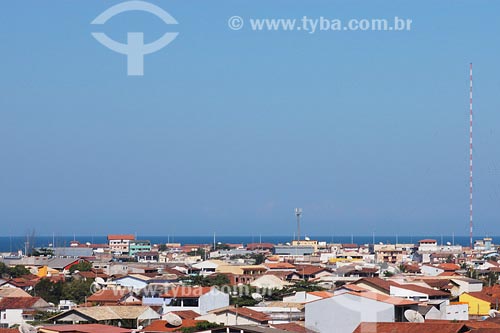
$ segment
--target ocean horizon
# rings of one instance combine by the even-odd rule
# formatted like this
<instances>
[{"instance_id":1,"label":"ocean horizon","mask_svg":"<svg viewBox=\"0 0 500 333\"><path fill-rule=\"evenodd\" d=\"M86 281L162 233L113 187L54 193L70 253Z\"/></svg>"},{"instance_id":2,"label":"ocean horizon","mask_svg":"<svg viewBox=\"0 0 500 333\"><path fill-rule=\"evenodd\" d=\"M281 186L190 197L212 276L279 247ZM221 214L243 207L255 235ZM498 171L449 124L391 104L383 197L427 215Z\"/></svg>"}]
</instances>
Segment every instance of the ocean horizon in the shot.
<instances>
[{"instance_id":1,"label":"ocean horizon","mask_svg":"<svg viewBox=\"0 0 500 333\"><path fill-rule=\"evenodd\" d=\"M405 243L415 243L422 239L429 238L437 240L439 244L445 245L449 243L456 245L469 246L469 236L457 235L433 235L399 236L391 235L310 235L309 238L330 243L350 243L363 244L382 243L386 244ZM69 246L71 241L75 240L83 244L89 242L93 244L100 244L107 243L107 235L94 236L90 235L67 235L63 236L41 235L34 235L34 247L47 247L53 244L57 247ZM261 242L263 243L284 244L293 240L293 236L285 235L234 235L230 236L224 235L215 235L215 242L239 244L240 243L244 244ZM188 244L212 244L214 241L214 235L200 235L196 236L180 235L164 235L160 236L156 235L136 235L136 239L141 240L149 240L153 244L175 243ZM14 252L24 249L27 236L0 236L0 252ZM485 237L489 237L493 238L493 244L500 237L494 236L475 236L474 241Z\"/></svg>"}]
</instances>

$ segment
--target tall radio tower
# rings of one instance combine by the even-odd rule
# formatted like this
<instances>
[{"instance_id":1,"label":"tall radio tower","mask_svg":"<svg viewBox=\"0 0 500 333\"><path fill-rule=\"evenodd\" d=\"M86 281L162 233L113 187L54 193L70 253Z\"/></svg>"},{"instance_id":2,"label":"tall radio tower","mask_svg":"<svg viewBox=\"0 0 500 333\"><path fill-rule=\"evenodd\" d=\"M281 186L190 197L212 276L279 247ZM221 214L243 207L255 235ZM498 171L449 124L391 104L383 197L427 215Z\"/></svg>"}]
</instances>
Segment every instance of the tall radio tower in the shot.
<instances>
[{"instance_id":1,"label":"tall radio tower","mask_svg":"<svg viewBox=\"0 0 500 333\"><path fill-rule=\"evenodd\" d=\"M470 195L469 212L470 222L469 220L470 234L470 247L472 251L473 245L473 80L472 63L470 63L470 112L469 135L469 155L470 159L469 164L469 189Z\"/></svg>"}]
</instances>

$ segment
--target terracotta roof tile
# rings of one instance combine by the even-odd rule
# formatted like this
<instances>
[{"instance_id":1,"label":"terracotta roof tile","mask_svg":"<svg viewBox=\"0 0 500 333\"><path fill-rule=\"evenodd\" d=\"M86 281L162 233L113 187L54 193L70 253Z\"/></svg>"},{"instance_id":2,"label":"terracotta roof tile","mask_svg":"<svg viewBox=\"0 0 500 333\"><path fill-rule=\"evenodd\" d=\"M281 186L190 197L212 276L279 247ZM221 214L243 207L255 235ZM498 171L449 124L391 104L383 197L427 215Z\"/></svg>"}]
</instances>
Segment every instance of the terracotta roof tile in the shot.
<instances>
[{"instance_id":1,"label":"terracotta roof tile","mask_svg":"<svg viewBox=\"0 0 500 333\"><path fill-rule=\"evenodd\" d=\"M0 300L0 310L11 309L31 309L35 304L37 302L42 298L39 297L5 297Z\"/></svg>"},{"instance_id":2,"label":"terracotta roof tile","mask_svg":"<svg viewBox=\"0 0 500 333\"><path fill-rule=\"evenodd\" d=\"M166 320L157 320L153 322L148 326L143 329L142 332L147 333L171 332L180 332L181 328L195 327L197 323L201 322L203 321L197 321L193 319L184 319L181 326L173 326L169 324L168 324Z\"/></svg>"},{"instance_id":3,"label":"terracotta roof tile","mask_svg":"<svg viewBox=\"0 0 500 333\"><path fill-rule=\"evenodd\" d=\"M231 307L227 307L219 310L214 310L213 313L219 314L221 313L228 312L251 319L253 319L262 323L267 323L268 320L270 320L270 317L264 313L249 309L250 308L241 307L237 308Z\"/></svg>"},{"instance_id":4,"label":"terracotta roof tile","mask_svg":"<svg viewBox=\"0 0 500 333\"><path fill-rule=\"evenodd\" d=\"M203 295L208 293L213 289L210 287L202 287L182 286L177 286L163 294L161 297L170 298L198 298Z\"/></svg>"},{"instance_id":5,"label":"terracotta roof tile","mask_svg":"<svg viewBox=\"0 0 500 333\"><path fill-rule=\"evenodd\" d=\"M395 322L391 323L387 322L372 323L362 322L354 331L353 333L373 332L382 333L436 333L436 332L443 333L459 333L467 331L466 325L459 323L442 322L424 323Z\"/></svg>"}]
</instances>

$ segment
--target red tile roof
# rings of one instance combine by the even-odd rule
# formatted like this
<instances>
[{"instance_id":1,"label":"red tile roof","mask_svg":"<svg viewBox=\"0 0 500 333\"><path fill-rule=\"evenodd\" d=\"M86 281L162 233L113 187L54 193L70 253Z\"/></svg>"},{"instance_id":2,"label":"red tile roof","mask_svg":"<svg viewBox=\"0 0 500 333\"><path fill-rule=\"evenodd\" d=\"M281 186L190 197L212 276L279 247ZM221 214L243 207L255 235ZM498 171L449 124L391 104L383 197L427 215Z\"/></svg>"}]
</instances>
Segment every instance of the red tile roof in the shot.
<instances>
[{"instance_id":1,"label":"red tile roof","mask_svg":"<svg viewBox=\"0 0 500 333\"><path fill-rule=\"evenodd\" d=\"M4 328L0 328L0 333L19 333L19 330L18 329Z\"/></svg>"},{"instance_id":2,"label":"red tile roof","mask_svg":"<svg viewBox=\"0 0 500 333\"><path fill-rule=\"evenodd\" d=\"M193 319L183 319L181 326L173 326L169 324L168 324L166 320L157 320L153 322L148 326L144 328L141 332L148 333L172 332L180 332L181 328L195 327L197 323L202 322L204 321L197 321Z\"/></svg>"},{"instance_id":3,"label":"red tile roof","mask_svg":"<svg viewBox=\"0 0 500 333\"><path fill-rule=\"evenodd\" d=\"M192 310L182 310L178 311L174 311L170 312L173 313L177 315L183 319L194 319L200 316L200 314Z\"/></svg>"},{"instance_id":4,"label":"red tile roof","mask_svg":"<svg viewBox=\"0 0 500 333\"><path fill-rule=\"evenodd\" d=\"M347 284L337 288L340 289L346 289L351 291L360 292L367 291L366 289L356 285L357 284Z\"/></svg>"},{"instance_id":5,"label":"red tile roof","mask_svg":"<svg viewBox=\"0 0 500 333\"><path fill-rule=\"evenodd\" d=\"M11 309L30 309L42 298L38 297L6 297L1 299L0 300L0 310Z\"/></svg>"},{"instance_id":6,"label":"red tile roof","mask_svg":"<svg viewBox=\"0 0 500 333\"><path fill-rule=\"evenodd\" d=\"M123 333L127 333L132 332L132 330L113 326L98 324L82 324L78 325L57 325L43 326L42 328L51 332L66 333Z\"/></svg>"},{"instance_id":7,"label":"red tile roof","mask_svg":"<svg viewBox=\"0 0 500 333\"><path fill-rule=\"evenodd\" d=\"M89 297L87 299L88 302L106 302L117 303L123 298L127 296L132 293L128 290L124 289L120 290L115 290L105 289L99 291L95 293Z\"/></svg>"},{"instance_id":8,"label":"red tile roof","mask_svg":"<svg viewBox=\"0 0 500 333\"><path fill-rule=\"evenodd\" d=\"M249 243L246 248L249 250L266 249L270 249L274 248L274 244L270 243Z\"/></svg>"},{"instance_id":9,"label":"red tile roof","mask_svg":"<svg viewBox=\"0 0 500 333\"><path fill-rule=\"evenodd\" d=\"M400 284L396 286L396 287L421 293L425 294L431 297L446 297L450 296L450 294L440 290L437 290L424 287L412 284Z\"/></svg>"},{"instance_id":10,"label":"red tile roof","mask_svg":"<svg viewBox=\"0 0 500 333\"><path fill-rule=\"evenodd\" d=\"M277 324L272 324L271 327L282 330L290 332L299 333L308 333L313 332L303 326L293 322L289 322L291 323Z\"/></svg>"},{"instance_id":11,"label":"red tile roof","mask_svg":"<svg viewBox=\"0 0 500 333\"><path fill-rule=\"evenodd\" d=\"M171 289L162 295L161 296L161 297L170 298L198 298L203 295L208 293L213 289L210 287L203 287L181 286L177 286L172 289Z\"/></svg>"},{"instance_id":12,"label":"red tile roof","mask_svg":"<svg viewBox=\"0 0 500 333\"><path fill-rule=\"evenodd\" d=\"M465 324L459 323L442 322L422 323L396 322L384 322L372 323L362 322L352 333L364 333L368 332L387 333L437 333L435 332L444 333L459 333L468 331Z\"/></svg>"},{"instance_id":13,"label":"red tile roof","mask_svg":"<svg viewBox=\"0 0 500 333\"><path fill-rule=\"evenodd\" d=\"M406 305L415 305L419 303L419 302L407 300L402 298L389 296L373 292L348 292L348 294L356 296L358 296L377 301L390 304L397 306Z\"/></svg>"},{"instance_id":14,"label":"red tile roof","mask_svg":"<svg viewBox=\"0 0 500 333\"><path fill-rule=\"evenodd\" d=\"M489 295L482 291L480 292L472 292L466 293L469 295L478 299L488 302L492 304L496 304L497 300L497 299Z\"/></svg>"},{"instance_id":15,"label":"red tile roof","mask_svg":"<svg viewBox=\"0 0 500 333\"><path fill-rule=\"evenodd\" d=\"M317 274L323 271L327 271L327 269L323 267L312 265L300 265L302 266L296 265L296 271L301 275L312 275Z\"/></svg>"},{"instance_id":16,"label":"red tile roof","mask_svg":"<svg viewBox=\"0 0 500 333\"><path fill-rule=\"evenodd\" d=\"M446 271L451 271L453 272L460 269L460 266L457 265L452 263L441 263L443 264L439 264L437 267L442 269Z\"/></svg>"},{"instance_id":17,"label":"red tile roof","mask_svg":"<svg viewBox=\"0 0 500 333\"><path fill-rule=\"evenodd\" d=\"M135 236L133 235L108 235L107 238L109 240L135 240Z\"/></svg>"},{"instance_id":18,"label":"red tile roof","mask_svg":"<svg viewBox=\"0 0 500 333\"><path fill-rule=\"evenodd\" d=\"M249 309L249 308L242 307L236 308L231 307L229 308L221 308L223 309L212 311L216 314L218 314L228 312L244 317L255 320L261 323L267 323L268 320L270 320L270 317L264 313Z\"/></svg>"},{"instance_id":19,"label":"red tile roof","mask_svg":"<svg viewBox=\"0 0 500 333\"><path fill-rule=\"evenodd\" d=\"M333 296L333 294L329 292L325 291L314 291L312 292L308 292L308 294L323 298L329 298Z\"/></svg>"},{"instance_id":20,"label":"red tile roof","mask_svg":"<svg viewBox=\"0 0 500 333\"><path fill-rule=\"evenodd\" d=\"M296 267L295 265L285 262L279 262L277 263L264 263L264 267L265 266L269 269L295 269Z\"/></svg>"},{"instance_id":21,"label":"red tile roof","mask_svg":"<svg viewBox=\"0 0 500 333\"><path fill-rule=\"evenodd\" d=\"M420 286L413 284L400 284L392 281L386 280L380 278L374 277L372 278L363 278L355 282L356 283L360 282L364 282L377 288L382 290L387 293L390 293L390 288L391 286L400 288L414 291L426 294L432 297L440 297L440 296L444 297L449 296L449 294L440 290L437 290Z\"/></svg>"},{"instance_id":22,"label":"red tile roof","mask_svg":"<svg viewBox=\"0 0 500 333\"><path fill-rule=\"evenodd\" d=\"M418 242L420 243L437 243L437 240L431 239L423 239Z\"/></svg>"}]
</instances>

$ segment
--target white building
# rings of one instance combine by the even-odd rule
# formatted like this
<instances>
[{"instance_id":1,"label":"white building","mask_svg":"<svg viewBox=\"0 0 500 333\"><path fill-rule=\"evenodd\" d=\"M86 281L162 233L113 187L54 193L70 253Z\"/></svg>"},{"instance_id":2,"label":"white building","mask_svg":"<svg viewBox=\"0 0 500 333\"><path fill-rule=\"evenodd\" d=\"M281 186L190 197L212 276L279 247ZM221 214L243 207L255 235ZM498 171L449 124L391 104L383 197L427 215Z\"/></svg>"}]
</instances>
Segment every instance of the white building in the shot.
<instances>
[{"instance_id":1,"label":"white building","mask_svg":"<svg viewBox=\"0 0 500 333\"><path fill-rule=\"evenodd\" d=\"M34 320L34 312L37 310L47 310L52 306L40 297L5 297L0 300L0 325L8 327L15 325L19 325Z\"/></svg>"},{"instance_id":2,"label":"white building","mask_svg":"<svg viewBox=\"0 0 500 333\"><path fill-rule=\"evenodd\" d=\"M403 299L379 294L371 292L351 292L311 302L305 305L305 327L319 332L352 333L361 322L389 322L404 321L404 311L408 309L417 309L418 302Z\"/></svg>"},{"instance_id":3,"label":"white building","mask_svg":"<svg viewBox=\"0 0 500 333\"><path fill-rule=\"evenodd\" d=\"M214 288L208 287L177 286L171 289L161 296L163 299L164 304L163 313L174 311L187 310L192 310L203 315L212 310L229 306L229 295Z\"/></svg>"},{"instance_id":4,"label":"white building","mask_svg":"<svg viewBox=\"0 0 500 333\"><path fill-rule=\"evenodd\" d=\"M107 237L110 250L113 254L119 254L117 255L128 254L129 250L130 242L135 240L135 236L133 235L108 235Z\"/></svg>"}]
</instances>

